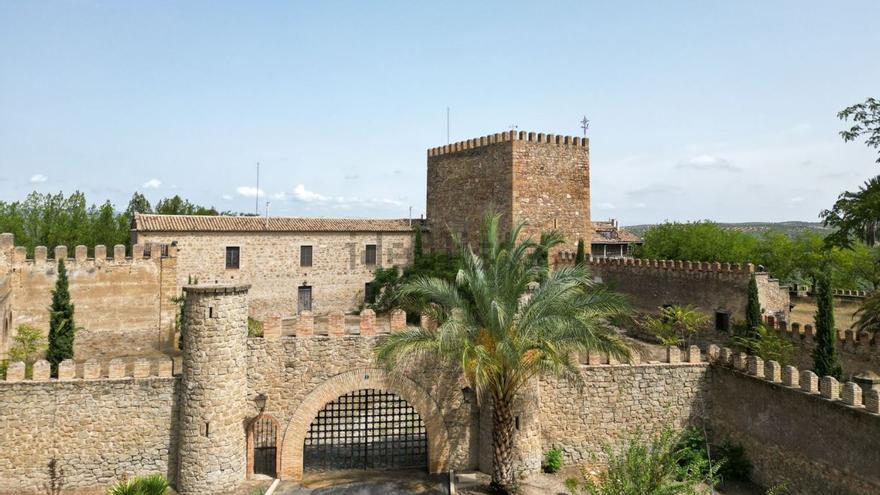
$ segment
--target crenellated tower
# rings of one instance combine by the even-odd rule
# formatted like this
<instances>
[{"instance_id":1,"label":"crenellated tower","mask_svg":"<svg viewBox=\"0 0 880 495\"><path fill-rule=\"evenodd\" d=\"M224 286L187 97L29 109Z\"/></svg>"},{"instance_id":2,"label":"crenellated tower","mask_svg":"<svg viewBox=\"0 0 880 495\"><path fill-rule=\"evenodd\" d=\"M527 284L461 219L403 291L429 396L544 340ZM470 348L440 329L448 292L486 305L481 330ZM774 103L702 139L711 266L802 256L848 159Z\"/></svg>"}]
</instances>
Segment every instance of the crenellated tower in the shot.
<instances>
[{"instance_id":1,"label":"crenellated tower","mask_svg":"<svg viewBox=\"0 0 880 495\"><path fill-rule=\"evenodd\" d=\"M183 367L178 489L181 495L206 495L231 490L246 477L246 439L243 427L247 403L247 299L248 285L202 285L183 287L186 295L183 340Z\"/></svg>"},{"instance_id":2,"label":"crenellated tower","mask_svg":"<svg viewBox=\"0 0 880 495\"><path fill-rule=\"evenodd\" d=\"M589 249L591 232L590 215L589 140L585 138L519 131L508 131L435 148L428 149L427 196L427 213L434 247L445 248L450 246L450 231L472 244L477 242L481 222L487 210L493 209L502 215L504 229L517 222L525 222L524 234L537 239L543 231L558 230L565 236L565 244L558 250L574 250L580 237Z\"/></svg>"}]
</instances>

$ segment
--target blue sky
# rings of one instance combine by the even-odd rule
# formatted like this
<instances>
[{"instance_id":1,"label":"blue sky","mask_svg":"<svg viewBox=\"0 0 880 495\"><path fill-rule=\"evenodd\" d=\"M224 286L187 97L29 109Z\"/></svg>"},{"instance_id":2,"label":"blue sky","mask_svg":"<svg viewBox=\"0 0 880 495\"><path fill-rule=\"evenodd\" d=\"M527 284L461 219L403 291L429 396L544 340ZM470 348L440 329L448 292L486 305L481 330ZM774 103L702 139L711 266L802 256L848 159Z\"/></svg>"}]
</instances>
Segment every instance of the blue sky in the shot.
<instances>
[{"instance_id":1,"label":"blue sky","mask_svg":"<svg viewBox=\"0 0 880 495\"><path fill-rule=\"evenodd\" d=\"M878 172L873 153L862 144L843 143L836 133L843 127L834 114L843 107L879 94L880 1L755 1L583 2L98 2L86 1L0 2L0 200L22 199L29 191L84 190L92 201L110 199L124 207L134 189L154 200L174 193L222 209L253 211L255 163L262 163L261 202L270 201L272 215L405 217L411 205L416 216L425 210L425 149L446 143L446 108L450 106L452 141L518 128L560 134L578 134L581 115L590 117L593 219L618 218L623 224L708 218L723 221L813 220L845 188L851 189Z\"/></svg>"}]
</instances>

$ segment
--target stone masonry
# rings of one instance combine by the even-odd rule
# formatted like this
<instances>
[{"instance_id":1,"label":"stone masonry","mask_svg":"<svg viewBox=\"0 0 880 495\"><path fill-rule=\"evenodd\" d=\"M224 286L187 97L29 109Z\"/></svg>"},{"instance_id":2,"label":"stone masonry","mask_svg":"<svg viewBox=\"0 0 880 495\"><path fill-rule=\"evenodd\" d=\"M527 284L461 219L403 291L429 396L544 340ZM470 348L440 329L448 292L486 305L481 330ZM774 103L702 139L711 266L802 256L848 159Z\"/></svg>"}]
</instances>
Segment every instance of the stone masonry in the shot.
<instances>
[{"instance_id":1,"label":"stone masonry","mask_svg":"<svg viewBox=\"0 0 880 495\"><path fill-rule=\"evenodd\" d=\"M184 347L180 430L180 452L178 490L181 495L195 495L220 492L234 488L245 476L246 450L242 426L245 419L247 391L246 331L247 325L247 285L221 286L185 286L186 299L186 325L183 332Z\"/></svg>"}]
</instances>

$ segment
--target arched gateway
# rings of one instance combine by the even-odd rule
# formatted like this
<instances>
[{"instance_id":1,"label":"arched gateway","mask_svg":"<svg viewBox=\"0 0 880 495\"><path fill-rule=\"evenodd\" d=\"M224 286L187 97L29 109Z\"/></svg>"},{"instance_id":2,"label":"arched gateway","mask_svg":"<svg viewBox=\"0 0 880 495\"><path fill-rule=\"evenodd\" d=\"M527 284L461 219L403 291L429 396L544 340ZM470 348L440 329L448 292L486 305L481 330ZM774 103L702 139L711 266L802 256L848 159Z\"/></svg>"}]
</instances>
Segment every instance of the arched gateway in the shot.
<instances>
[{"instance_id":1,"label":"arched gateway","mask_svg":"<svg viewBox=\"0 0 880 495\"><path fill-rule=\"evenodd\" d=\"M373 368L363 368L336 375L323 383L307 395L297 408L284 434L281 458L281 478L299 480L303 476L305 443L311 428L314 435L314 423L327 416L328 406L352 400L377 401L381 407L397 408L408 424L412 423L413 435L409 441L416 445L422 439L415 431L422 425L425 438L428 470L433 473L448 470L450 448L448 434L439 407L425 391L410 379ZM409 460L415 460L417 449L414 445ZM363 467L371 467L368 460ZM376 455L384 455L376 451Z\"/></svg>"}]
</instances>

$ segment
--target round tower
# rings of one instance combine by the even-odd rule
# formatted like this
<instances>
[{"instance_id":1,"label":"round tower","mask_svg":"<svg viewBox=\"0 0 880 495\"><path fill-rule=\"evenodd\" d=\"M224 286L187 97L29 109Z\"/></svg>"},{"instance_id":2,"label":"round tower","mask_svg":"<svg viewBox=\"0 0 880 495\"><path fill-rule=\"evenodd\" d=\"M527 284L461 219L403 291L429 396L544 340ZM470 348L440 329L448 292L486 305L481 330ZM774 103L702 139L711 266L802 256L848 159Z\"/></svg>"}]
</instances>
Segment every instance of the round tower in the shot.
<instances>
[{"instance_id":1,"label":"round tower","mask_svg":"<svg viewBox=\"0 0 880 495\"><path fill-rule=\"evenodd\" d=\"M183 370L181 400L178 489L180 495L204 495L223 492L232 489L246 477L246 437L243 424L247 403L246 359L247 319L248 312L247 293L250 285L199 285L185 287L185 323L181 338L183 339Z\"/></svg>"}]
</instances>

